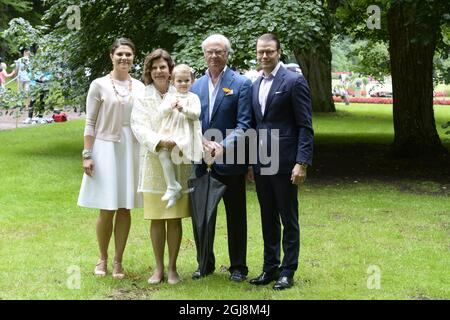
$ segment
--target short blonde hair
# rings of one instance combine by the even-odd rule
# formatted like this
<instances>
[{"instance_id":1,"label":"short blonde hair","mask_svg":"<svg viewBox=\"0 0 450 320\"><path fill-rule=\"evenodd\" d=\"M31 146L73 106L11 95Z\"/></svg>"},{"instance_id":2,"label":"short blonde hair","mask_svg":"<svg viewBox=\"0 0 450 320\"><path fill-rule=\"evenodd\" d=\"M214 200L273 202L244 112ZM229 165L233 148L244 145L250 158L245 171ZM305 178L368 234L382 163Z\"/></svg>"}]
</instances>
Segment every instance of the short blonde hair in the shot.
<instances>
[{"instance_id":1,"label":"short blonde hair","mask_svg":"<svg viewBox=\"0 0 450 320\"><path fill-rule=\"evenodd\" d=\"M177 72L181 72L184 71L189 73L191 77L192 82L193 81L195 80L194 75L194 74L191 67L190 67L186 64L178 64L173 68L171 77L173 81L175 78L175 76Z\"/></svg>"}]
</instances>

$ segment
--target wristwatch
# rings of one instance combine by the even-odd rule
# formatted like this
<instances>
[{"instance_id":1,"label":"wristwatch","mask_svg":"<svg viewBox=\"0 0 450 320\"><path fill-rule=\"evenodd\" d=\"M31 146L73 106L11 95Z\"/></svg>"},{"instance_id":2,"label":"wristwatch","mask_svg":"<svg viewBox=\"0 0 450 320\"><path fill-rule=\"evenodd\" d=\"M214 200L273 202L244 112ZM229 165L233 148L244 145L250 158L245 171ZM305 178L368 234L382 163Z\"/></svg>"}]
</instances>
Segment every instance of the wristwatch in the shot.
<instances>
[{"instance_id":1,"label":"wristwatch","mask_svg":"<svg viewBox=\"0 0 450 320\"><path fill-rule=\"evenodd\" d=\"M297 162L297 164L298 164L304 168L305 169L309 168L308 167L308 164L307 164L303 162Z\"/></svg>"}]
</instances>

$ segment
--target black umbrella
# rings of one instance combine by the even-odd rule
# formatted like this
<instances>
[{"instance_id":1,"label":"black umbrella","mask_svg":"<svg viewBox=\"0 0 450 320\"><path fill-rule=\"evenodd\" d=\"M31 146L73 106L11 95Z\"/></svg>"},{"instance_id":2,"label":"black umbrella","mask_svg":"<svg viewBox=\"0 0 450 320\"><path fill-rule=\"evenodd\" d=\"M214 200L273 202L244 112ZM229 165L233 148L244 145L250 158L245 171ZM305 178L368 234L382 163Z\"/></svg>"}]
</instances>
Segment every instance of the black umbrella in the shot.
<instances>
[{"instance_id":1,"label":"black umbrella","mask_svg":"<svg viewBox=\"0 0 450 320\"><path fill-rule=\"evenodd\" d=\"M211 176L209 167L207 173L198 178L189 179L188 184L190 191L189 196L190 200L194 237L197 250L197 258L199 265L200 273L203 275L207 273L208 259L213 251L213 242L215 229L216 213L216 209L225 191L226 186L216 179Z\"/></svg>"}]
</instances>

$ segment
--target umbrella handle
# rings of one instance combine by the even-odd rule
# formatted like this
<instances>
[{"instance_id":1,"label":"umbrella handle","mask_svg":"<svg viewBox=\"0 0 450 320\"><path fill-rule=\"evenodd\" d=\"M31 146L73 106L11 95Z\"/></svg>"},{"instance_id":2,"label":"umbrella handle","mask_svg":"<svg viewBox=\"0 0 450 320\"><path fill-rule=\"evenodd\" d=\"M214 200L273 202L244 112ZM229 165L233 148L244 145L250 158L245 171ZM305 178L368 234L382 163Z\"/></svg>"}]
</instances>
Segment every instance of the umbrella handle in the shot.
<instances>
[{"instance_id":1,"label":"umbrella handle","mask_svg":"<svg viewBox=\"0 0 450 320\"><path fill-rule=\"evenodd\" d=\"M211 170L212 164L207 164L207 172L209 173Z\"/></svg>"}]
</instances>

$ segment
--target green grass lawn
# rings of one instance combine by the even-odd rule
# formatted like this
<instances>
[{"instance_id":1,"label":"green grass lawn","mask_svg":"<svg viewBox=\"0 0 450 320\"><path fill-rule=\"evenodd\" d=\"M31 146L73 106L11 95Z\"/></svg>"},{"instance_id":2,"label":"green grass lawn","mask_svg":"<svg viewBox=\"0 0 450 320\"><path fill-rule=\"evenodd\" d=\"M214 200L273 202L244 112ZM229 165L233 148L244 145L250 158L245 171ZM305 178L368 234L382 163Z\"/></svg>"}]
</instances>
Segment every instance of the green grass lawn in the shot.
<instances>
[{"instance_id":1,"label":"green grass lawn","mask_svg":"<svg viewBox=\"0 0 450 320\"><path fill-rule=\"evenodd\" d=\"M13 91L17 91L17 81L15 80L16 81L11 81L12 78L8 78L6 82L9 83L6 87L6 88L11 90Z\"/></svg>"},{"instance_id":2,"label":"green grass lawn","mask_svg":"<svg viewBox=\"0 0 450 320\"><path fill-rule=\"evenodd\" d=\"M113 280L110 275L105 278L95 278L92 273L98 254L95 232L96 210L78 208L76 203L82 175L80 156L84 121L76 120L69 122L4 131L0 131L0 299L264 299L449 299L450 231L450 216L449 179L415 178L414 174L406 178L385 180L365 175L357 176L359 168L355 168L355 176L329 176L324 172L339 170L317 152L316 157L321 166L311 168L311 177L300 191L301 252L299 269L295 276L296 285L290 290L275 293L270 286L254 287L247 283L231 283L225 270L229 263L226 237L225 213L221 204L218 215L215 245L216 271L213 275L198 281L190 280L190 273L196 269L195 249L190 218L183 221L184 232L178 266L184 281L174 287L167 284L151 286L146 283L154 263L148 232L149 222L143 219L142 209L133 211L132 227L124 260L127 278L121 281ZM317 150L325 150L329 147L363 144L369 147L381 145L386 146L392 142L392 107L383 105L353 105L346 107L338 104L338 112L332 115L322 114L314 116ZM249 277L257 276L261 271L263 250L258 203L254 186L248 185L248 255ZM438 125L450 120L450 107L436 106L436 121ZM442 129L438 129L447 148L450 144ZM358 154L348 154L348 159L357 158ZM371 279L379 279L379 289ZM371 270L380 270L374 276Z\"/></svg>"}]
</instances>

